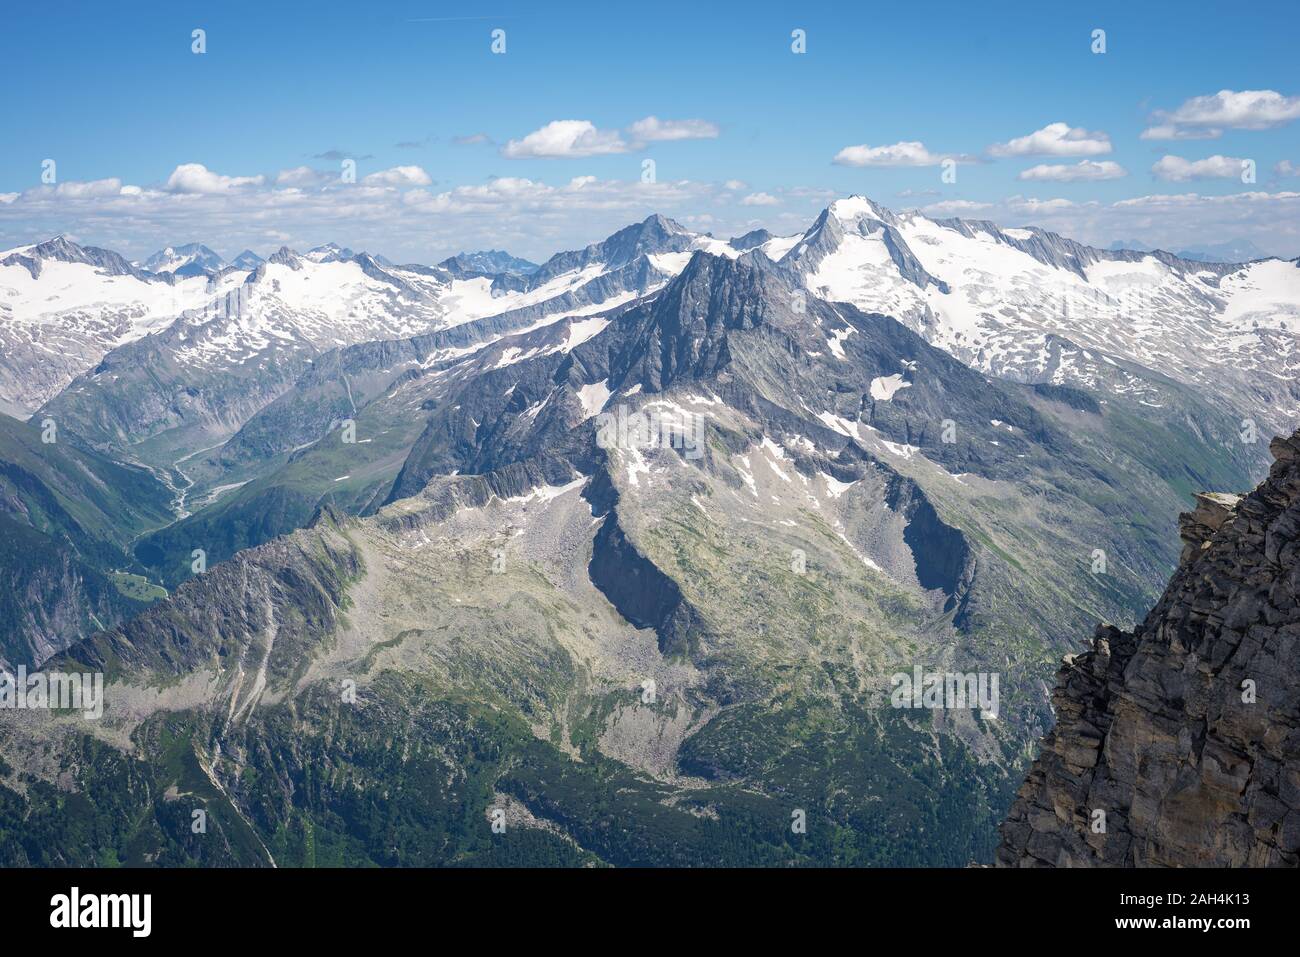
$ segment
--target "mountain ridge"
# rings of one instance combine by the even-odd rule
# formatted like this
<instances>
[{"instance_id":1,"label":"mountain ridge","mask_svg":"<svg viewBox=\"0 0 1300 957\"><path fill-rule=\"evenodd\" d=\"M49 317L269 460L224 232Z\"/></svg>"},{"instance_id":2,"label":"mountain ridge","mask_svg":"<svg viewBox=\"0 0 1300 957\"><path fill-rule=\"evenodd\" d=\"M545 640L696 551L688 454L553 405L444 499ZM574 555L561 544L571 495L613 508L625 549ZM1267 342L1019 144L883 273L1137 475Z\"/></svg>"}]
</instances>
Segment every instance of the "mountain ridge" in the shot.
<instances>
[{"instance_id":1,"label":"mountain ridge","mask_svg":"<svg viewBox=\"0 0 1300 957\"><path fill-rule=\"evenodd\" d=\"M1294 705L1300 681L1292 646L1296 612L1295 575L1300 546L1296 516L1300 498L1300 434L1271 441L1275 461L1266 480L1248 495L1206 494L1182 519L1183 561L1149 615L1133 630L1099 624L1089 652L1065 658L1053 697L1058 717L1002 826L996 861L1001 866L1133 867L1138 866L1257 867L1295 866L1300 860L1300 734Z\"/></svg>"}]
</instances>

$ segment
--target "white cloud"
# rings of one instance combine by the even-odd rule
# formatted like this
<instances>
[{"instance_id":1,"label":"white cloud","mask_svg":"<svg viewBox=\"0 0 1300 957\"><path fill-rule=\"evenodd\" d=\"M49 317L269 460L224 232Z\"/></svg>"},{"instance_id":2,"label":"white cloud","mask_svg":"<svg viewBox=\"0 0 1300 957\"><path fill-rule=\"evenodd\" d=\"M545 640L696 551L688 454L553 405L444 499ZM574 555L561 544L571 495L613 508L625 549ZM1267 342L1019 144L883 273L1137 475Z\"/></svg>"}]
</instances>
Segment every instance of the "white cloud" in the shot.
<instances>
[{"instance_id":1,"label":"white cloud","mask_svg":"<svg viewBox=\"0 0 1300 957\"><path fill-rule=\"evenodd\" d=\"M958 199L934 202L923 207L921 211L928 216L936 217L966 216L992 208L993 204L989 203Z\"/></svg>"},{"instance_id":2,"label":"white cloud","mask_svg":"<svg viewBox=\"0 0 1300 957\"><path fill-rule=\"evenodd\" d=\"M556 120L522 138L509 140L501 150L503 156L513 159L536 158L575 158L622 153L644 149L648 143L658 142L716 138L720 132L716 124L700 119L664 120L652 115L633 122L625 131L601 130L588 120Z\"/></svg>"},{"instance_id":3,"label":"white cloud","mask_svg":"<svg viewBox=\"0 0 1300 957\"><path fill-rule=\"evenodd\" d=\"M780 201L775 197L765 192L757 192L746 196L739 201L742 206L770 206L779 205Z\"/></svg>"},{"instance_id":4,"label":"white cloud","mask_svg":"<svg viewBox=\"0 0 1300 957\"><path fill-rule=\"evenodd\" d=\"M1112 145L1107 133L1071 127L1065 122L1055 122L1025 136L1015 138L1007 142L990 146L988 151L991 156L1004 157L1040 155L1057 156L1093 156L1107 154L1112 151Z\"/></svg>"},{"instance_id":5,"label":"white cloud","mask_svg":"<svg viewBox=\"0 0 1300 957\"><path fill-rule=\"evenodd\" d=\"M1275 165L1274 169L1274 173L1279 176L1291 177L1296 176L1300 176L1300 165L1293 163L1288 160L1282 160Z\"/></svg>"},{"instance_id":6,"label":"white cloud","mask_svg":"<svg viewBox=\"0 0 1300 957\"><path fill-rule=\"evenodd\" d=\"M275 181L277 185L282 186L297 187L319 185L327 181L337 179L338 173L327 173L304 165L279 171Z\"/></svg>"},{"instance_id":7,"label":"white cloud","mask_svg":"<svg viewBox=\"0 0 1300 957\"><path fill-rule=\"evenodd\" d=\"M581 248L657 211L682 221L706 208L716 216L715 227L729 235L747 232L754 208L741 206L739 194L725 192L719 183L660 179L657 183L604 179L584 174L552 184L515 176L441 190L423 186L339 185L335 178L319 186L291 186L272 183L203 194L158 189L64 190L61 194L52 186L34 187L0 204L0 249L24 244L76 229L94 243L135 258L177 241L177 236L194 237L219 250L251 248L260 253L284 244L303 249L331 241L410 262L431 262L464 249L505 247L520 255L544 258L559 250ZM772 211L774 223L782 217L778 207Z\"/></svg>"},{"instance_id":8,"label":"white cloud","mask_svg":"<svg viewBox=\"0 0 1300 957\"><path fill-rule=\"evenodd\" d=\"M1300 96L1285 96L1273 90L1257 90L1235 91L1224 89L1215 94L1193 97L1171 112L1158 111L1152 115L1152 126L1142 133L1142 138L1159 140L1218 137L1223 129L1264 130L1284 125L1300 117Z\"/></svg>"},{"instance_id":9,"label":"white cloud","mask_svg":"<svg viewBox=\"0 0 1300 957\"><path fill-rule=\"evenodd\" d=\"M53 191L60 197L77 198L97 197L117 195L122 194L122 185L121 180L117 178L108 178L88 182L68 181L59 183Z\"/></svg>"},{"instance_id":10,"label":"white cloud","mask_svg":"<svg viewBox=\"0 0 1300 957\"><path fill-rule=\"evenodd\" d=\"M501 150L502 155L511 159L534 158L577 158L627 152L628 145L617 131L599 131L589 120L556 120L518 140L509 140Z\"/></svg>"},{"instance_id":11,"label":"white cloud","mask_svg":"<svg viewBox=\"0 0 1300 957\"><path fill-rule=\"evenodd\" d=\"M751 188L730 191L723 182L611 180L584 174L546 182L517 176L452 187L339 185L335 175L319 186L279 184L273 174L264 184L206 194L183 194L156 187L123 186L115 193L106 186L77 190L43 186L0 196L0 248L23 245L61 233L78 233L88 242L137 258L184 238L195 238L224 253L250 248L264 255L284 244L301 250L330 241L404 262L432 262L467 248L503 248L538 261L560 250L581 248L655 212L722 236L738 235L760 226L782 236L803 231L836 195L822 187L768 188L780 205L742 205ZM1234 192L1226 196L1148 196L1112 203L1018 196L987 202L975 197L935 202L926 212L939 218L956 215L995 221L1007 226L1041 226L1078 240L1106 247L1117 238L1137 238L1156 247L1179 249L1246 236L1267 252L1290 256L1300 253L1300 192Z\"/></svg>"},{"instance_id":12,"label":"white cloud","mask_svg":"<svg viewBox=\"0 0 1300 957\"><path fill-rule=\"evenodd\" d=\"M873 147L864 144L845 147L839 151L833 159L834 164L855 167L917 167L938 165L950 157L931 153L920 141L906 141L889 145Z\"/></svg>"},{"instance_id":13,"label":"white cloud","mask_svg":"<svg viewBox=\"0 0 1300 957\"><path fill-rule=\"evenodd\" d=\"M1093 201L1073 203L1062 199L1044 200L1015 196L1002 200L984 217L1008 226L1040 226L1075 240L1105 248L1117 239L1136 238L1153 247L1175 250L1220 242L1227 238L1249 238L1268 253L1290 258L1300 253L1300 191L1263 192L1255 191L1203 196L1194 192L1132 197L1109 203Z\"/></svg>"},{"instance_id":14,"label":"white cloud","mask_svg":"<svg viewBox=\"0 0 1300 957\"><path fill-rule=\"evenodd\" d=\"M740 191L748 189L748 184L742 180L734 179L730 179L723 184L725 189L733 191Z\"/></svg>"},{"instance_id":15,"label":"white cloud","mask_svg":"<svg viewBox=\"0 0 1300 957\"><path fill-rule=\"evenodd\" d=\"M627 130L628 135L637 143L691 139L715 138L719 136L719 128L713 123L700 119L672 120L662 120L652 115L632 123Z\"/></svg>"},{"instance_id":16,"label":"white cloud","mask_svg":"<svg viewBox=\"0 0 1300 957\"><path fill-rule=\"evenodd\" d=\"M1113 204L1115 208L1136 207L1166 207L1241 206L1247 204L1269 203L1279 201L1294 202L1300 199L1300 192L1283 191L1275 193L1252 191L1224 195L1206 196L1195 193L1171 194L1155 194L1121 200Z\"/></svg>"},{"instance_id":17,"label":"white cloud","mask_svg":"<svg viewBox=\"0 0 1300 957\"><path fill-rule=\"evenodd\" d=\"M265 179L261 175L249 177L234 177L222 175L209 170L204 165L196 163L178 165L167 180L166 187L170 192L194 194L216 194L247 186L261 186Z\"/></svg>"},{"instance_id":18,"label":"white cloud","mask_svg":"<svg viewBox=\"0 0 1300 957\"><path fill-rule=\"evenodd\" d=\"M1157 141L1180 140L1192 140L1215 139L1221 136L1222 131L1217 129L1201 129L1182 127L1171 124L1161 124L1144 129L1139 139Z\"/></svg>"},{"instance_id":19,"label":"white cloud","mask_svg":"<svg viewBox=\"0 0 1300 957\"><path fill-rule=\"evenodd\" d=\"M387 186L400 188L422 186L427 186L432 183L432 179L424 169L415 165L394 167L364 176L362 184L373 186Z\"/></svg>"},{"instance_id":20,"label":"white cloud","mask_svg":"<svg viewBox=\"0 0 1300 957\"><path fill-rule=\"evenodd\" d=\"M1235 179L1241 176L1245 161L1241 159L1216 155L1200 160L1188 160L1178 156L1166 155L1152 166L1152 171L1159 179L1178 182L1194 179L1220 178Z\"/></svg>"},{"instance_id":21,"label":"white cloud","mask_svg":"<svg viewBox=\"0 0 1300 957\"><path fill-rule=\"evenodd\" d=\"M1025 197L1016 195L1009 198L1003 202L1008 209L1018 214L1038 215L1038 214L1059 212L1076 208L1078 204L1063 198L1057 198L1042 200L1032 197Z\"/></svg>"},{"instance_id":22,"label":"white cloud","mask_svg":"<svg viewBox=\"0 0 1300 957\"><path fill-rule=\"evenodd\" d=\"M1119 164L1113 161L1102 161L1082 160L1076 164L1071 165L1061 164L1056 165L1042 164L1031 167L1018 174L1017 179L1024 181L1070 182L1107 180L1121 178L1127 175L1127 171Z\"/></svg>"}]
</instances>

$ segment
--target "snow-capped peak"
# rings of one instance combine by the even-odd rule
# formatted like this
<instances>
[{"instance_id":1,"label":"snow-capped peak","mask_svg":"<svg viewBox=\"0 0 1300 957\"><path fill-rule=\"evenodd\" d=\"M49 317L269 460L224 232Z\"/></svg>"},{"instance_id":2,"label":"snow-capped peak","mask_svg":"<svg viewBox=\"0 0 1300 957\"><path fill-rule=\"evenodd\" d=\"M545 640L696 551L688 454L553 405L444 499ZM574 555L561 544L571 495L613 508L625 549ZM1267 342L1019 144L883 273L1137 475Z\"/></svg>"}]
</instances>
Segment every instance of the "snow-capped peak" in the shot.
<instances>
[{"instance_id":1,"label":"snow-capped peak","mask_svg":"<svg viewBox=\"0 0 1300 957\"><path fill-rule=\"evenodd\" d=\"M893 214L865 196L855 194L845 198L836 200L828 207L827 212L841 222L852 222L865 217L886 221L893 220Z\"/></svg>"},{"instance_id":2,"label":"snow-capped peak","mask_svg":"<svg viewBox=\"0 0 1300 957\"><path fill-rule=\"evenodd\" d=\"M512 313L497 332L597 313L657 292L701 253L729 259L762 253L815 295L895 317L941 348L982 371L1013 379L1094 385L1097 363L1126 358L1172 378L1232 393L1268 421L1299 407L1300 368L1300 268L1276 259L1233 265L1189 261L1163 251L1099 250L1036 227L1002 227L983 221L930 218L917 211L896 213L862 195L833 201L804 233L780 238L758 229L729 241L690 231L671 219L655 214L583 249L557 253L530 273L395 265L330 242L302 255L285 246L265 260L243 252L232 269L206 270L216 254L200 243L169 247L147 261L159 275L134 266L109 250L80 246L63 237L0 254L0 343L38 372L0 372L0 399L30 408L115 347L162 328L184 312L230 319L223 297L245 285L230 336L213 326L182 349L193 361L221 358L220 347L240 345L236 355L250 355L267 336L305 341L316 347L410 334ZM56 336L71 344L58 359L23 344ZM491 250L473 265L500 268L509 258Z\"/></svg>"},{"instance_id":3,"label":"snow-capped peak","mask_svg":"<svg viewBox=\"0 0 1300 957\"><path fill-rule=\"evenodd\" d=\"M464 252L443 261L438 265L460 278L466 278L475 275L495 275L504 273L527 276L538 270L538 264L516 257L505 251L496 249L473 252Z\"/></svg>"},{"instance_id":4,"label":"snow-capped peak","mask_svg":"<svg viewBox=\"0 0 1300 957\"><path fill-rule=\"evenodd\" d=\"M156 274L171 273L181 275L196 275L206 272L218 272L227 265L220 256L202 243L190 243L176 246L169 246L147 258L141 265L145 270Z\"/></svg>"},{"instance_id":5,"label":"snow-capped peak","mask_svg":"<svg viewBox=\"0 0 1300 957\"><path fill-rule=\"evenodd\" d=\"M1101 250L1038 228L1003 228L989 222L957 219L935 220L914 211L898 215L862 196L832 202L783 262L798 271L812 294L893 316L971 366L1005 378L1096 386L1101 355L1128 359L1180 381L1217 389L1290 430L1290 410L1300 406L1291 385L1300 369L1300 270L1277 260L1231 265L1188 261L1163 251ZM1079 346L1069 354L1093 356L1087 369L1063 360L1060 344Z\"/></svg>"},{"instance_id":6,"label":"snow-capped peak","mask_svg":"<svg viewBox=\"0 0 1300 957\"><path fill-rule=\"evenodd\" d=\"M318 263L351 259L355 255L352 250L331 242L310 249L303 258Z\"/></svg>"}]
</instances>

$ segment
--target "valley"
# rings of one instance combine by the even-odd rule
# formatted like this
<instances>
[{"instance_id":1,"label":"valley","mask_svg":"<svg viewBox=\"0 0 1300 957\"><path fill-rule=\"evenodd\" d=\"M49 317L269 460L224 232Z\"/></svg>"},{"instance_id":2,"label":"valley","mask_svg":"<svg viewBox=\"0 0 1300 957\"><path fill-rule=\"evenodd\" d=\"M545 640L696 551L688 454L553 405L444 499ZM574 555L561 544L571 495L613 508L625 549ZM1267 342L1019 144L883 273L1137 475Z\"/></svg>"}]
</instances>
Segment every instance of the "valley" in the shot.
<instances>
[{"instance_id":1,"label":"valley","mask_svg":"<svg viewBox=\"0 0 1300 957\"><path fill-rule=\"evenodd\" d=\"M1179 562L1177 516L1199 490L1249 488L1268 467L1267 437L1286 420L1300 276L1296 261L1215 264L1083 246L1050 233L895 213L859 196L832 203L802 235L718 240L657 215L538 266L496 253L404 267L335 246L205 271L203 250L171 246L169 281L107 254L45 244L0 257L0 281L48 254L91 282L214 283L220 293L121 343L86 339L82 369L51 365L5 393L59 426L60 442L42 450L33 424L7 418L0 518L45 543L51 568L37 583L47 618L18 618L5 663L105 672L106 715L91 727L62 714L0 714L0 820L28 822L0 851L5 864L95 864L88 851L135 864L713 864L962 865L993 861L998 824L1053 719L1051 675L1100 620L1131 628ZM1000 676L998 712L892 709L890 676L915 669ZM699 422L700 447L599 438L602 415ZM60 475L107 469L133 492L84 502ZM218 840L197 841L187 830L191 805L205 807ZM483 823L502 810L510 841L494 841ZM1114 305L1138 302L1144 319L1131 323ZM70 606L95 612L97 625L66 616ZM0 570L16 582L23 564L9 556Z\"/></svg>"}]
</instances>

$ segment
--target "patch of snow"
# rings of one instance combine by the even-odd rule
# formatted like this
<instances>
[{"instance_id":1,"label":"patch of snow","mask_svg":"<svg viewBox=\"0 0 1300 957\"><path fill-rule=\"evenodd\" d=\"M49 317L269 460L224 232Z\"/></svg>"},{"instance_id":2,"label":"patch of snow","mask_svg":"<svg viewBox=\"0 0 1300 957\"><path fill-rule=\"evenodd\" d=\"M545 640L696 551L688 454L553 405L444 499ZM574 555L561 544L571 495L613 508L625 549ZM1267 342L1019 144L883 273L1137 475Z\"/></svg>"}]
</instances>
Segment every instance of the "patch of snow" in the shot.
<instances>
[{"instance_id":1,"label":"patch of snow","mask_svg":"<svg viewBox=\"0 0 1300 957\"><path fill-rule=\"evenodd\" d=\"M895 374L888 376L874 378L870 384L869 390L872 398L878 401L889 401L901 389L910 387L911 383L904 381L902 374Z\"/></svg>"},{"instance_id":2,"label":"patch of snow","mask_svg":"<svg viewBox=\"0 0 1300 957\"><path fill-rule=\"evenodd\" d=\"M827 344L834 355L839 359L844 360L846 357L842 344L854 331L853 327L849 326L832 332L830 338L827 339Z\"/></svg>"},{"instance_id":3,"label":"patch of snow","mask_svg":"<svg viewBox=\"0 0 1300 957\"><path fill-rule=\"evenodd\" d=\"M562 352L569 352L577 346L597 335L609 325L609 320L598 317L571 322L568 329L566 343L562 348Z\"/></svg>"},{"instance_id":4,"label":"patch of snow","mask_svg":"<svg viewBox=\"0 0 1300 957\"><path fill-rule=\"evenodd\" d=\"M762 253L774 262L779 261L799 242L802 236L798 234L787 237L774 237L758 247Z\"/></svg>"},{"instance_id":5,"label":"patch of snow","mask_svg":"<svg viewBox=\"0 0 1300 957\"><path fill-rule=\"evenodd\" d=\"M819 474L826 484L828 493L832 499L838 499L846 491L858 482L855 481L847 483L839 481L832 476L821 471Z\"/></svg>"},{"instance_id":6,"label":"patch of snow","mask_svg":"<svg viewBox=\"0 0 1300 957\"><path fill-rule=\"evenodd\" d=\"M597 415L605 406L611 395L608 385L608 378L599 382L582 386L577 393L584 411L583 421Z\"/></svg>"}]
</instances>

